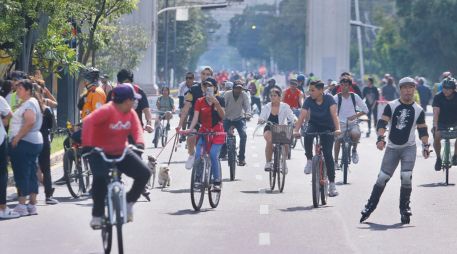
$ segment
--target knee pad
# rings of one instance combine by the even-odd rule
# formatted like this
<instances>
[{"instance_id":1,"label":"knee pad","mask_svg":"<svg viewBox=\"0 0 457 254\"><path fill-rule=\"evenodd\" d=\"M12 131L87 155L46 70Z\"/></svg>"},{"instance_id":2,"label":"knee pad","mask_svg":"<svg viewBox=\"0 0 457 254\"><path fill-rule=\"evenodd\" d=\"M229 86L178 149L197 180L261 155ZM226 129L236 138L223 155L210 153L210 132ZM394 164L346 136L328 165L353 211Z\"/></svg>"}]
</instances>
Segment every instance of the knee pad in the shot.
<instances>
[{"instance_id":1,"label":"knee pad","mask_svg":"<svg viewBox=\"0 0 457 254\"><path fill-rule=\"evenodd\" d=\"M401 183L402 187L410 187L412 183L412 171L404 171L402 172L401 173Z\"/></svg>"},{"instance_id":2,"label":"knee pad","mask_svg":"<svg viewBox=\"0 0 457 254\"><path fill-rule=\"evenodd\" d=\"M379 186L385 186L390 179L392 177L382 171L380 171L380 174L379 172L378 177L376 183Z\"/></svg>"}]
</instances>

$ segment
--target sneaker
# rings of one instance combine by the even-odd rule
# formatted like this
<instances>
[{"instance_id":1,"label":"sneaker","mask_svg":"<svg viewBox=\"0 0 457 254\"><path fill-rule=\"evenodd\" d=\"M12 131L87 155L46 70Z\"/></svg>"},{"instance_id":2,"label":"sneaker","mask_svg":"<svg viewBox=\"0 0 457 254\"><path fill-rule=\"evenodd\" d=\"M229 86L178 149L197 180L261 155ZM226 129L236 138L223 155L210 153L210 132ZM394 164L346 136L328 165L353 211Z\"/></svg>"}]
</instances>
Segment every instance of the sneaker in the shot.
<instances>
[{"instance_id":1,"label":"sneaker","mask_svg":"<svg viewBox=\"0 0 457 254\"><path fill-rule=\"evenodd\" d=\"M272 162L266 162L264 168L265 171L267 172L271 171L272 166Z\"/></svg>"},{"instance_id":2,"label":"sneaker","mask_svg":"<svg viewBox=\"0 0 457 254\"><path fill-rule=\"evenodd\" d=\"M359 158L358 154L356 150L352 150L352 160L354 164L357 164L359 162Z\"/></svg>"},{"instance_id":3,"label":"sneaker","mask_svg":"<svg viewBox=\"0 0 457 254\"><path fill-rule=\"evenodd\" d=\"M90 222L90 227L95 230L97 230L101 229L102 225L102 217L97 217L93 216Z\"/></svg>"},{"instance_id":4,"label":"sneaker","mask_svg":"<svg viewBox=\"0 0 457 254\"><path fill-rule=\"evenodd\" d=\"M334 182L330 182L329 185L328 193L330 197L334 197L338 195L339 194L336 189L336 186Z\"/></svg>"},{"instance_id":5,"label":"sneaker","mask_svg":"<svg viewBox=\"0 0 457 254\"><path fill-rule=\"evenodd\" d=\"M192 169L194 163L195 155L189 155L189 156L185 164L185 168L189 170Z\"/></svg>"},{"instance_id":6,"label":"sneaker","mask_svg":"<svg viewBox=\"0 0 457 254\"><path fill-rule=\"evenodd\" d=\"M57 200L51 196L49 197L47 197L45 201L46 204L50 205L54 205L59 203L58 200Z\"/></svg>"},{"instance_id":7,"label":"sneaker","mask_svg":"<svg viewBox=\"0 0 457 254\"><path fill-rule=\"evenodd\" d=\"M335 167L334 165L335 169L336 170L341 170L341 167L339 163L337 162L339 161L335 161L334 163Z\"/></svg>"},{"instance_id":8,"label":"sneaker","mask_svg":"<svg viewBox=\"0 0 457 254\"><path fill-rule=\"evenodd\" d=\"M441 158L437 157L435 165L435 169L436 171L440 171L441 170L442 162Z\"/></svg>"},{"instance_id":9,"label":"sneaker","mask_svg":"<svg viewBox=\"0 0 457 254\"><path fill-rule=\"evenodd\" d=\"M27 204L26 207L29 214L30 215L38 215L36 205L31 204Z\"/></svg>"},{"instance_id":10,"label":"sneaker","mask_svg":"<svg viewBox=\"0 0 457 254\"><path fill-rule=\"evenodd\" d=\"M312 170L312 160L307 160L307 163L304 169L304 173L306 174L310 174Z\"/></svg>"},{"instance_id":11,"label":"sneaker","mask_svg":"<svg viewBox=\"0 0 457 254\"><path fill-rule=\"evenodd\" d=\"M0 210L0 220L5 219L10 219L19 218L20 216L21 215L12 210L7 207L3 210Z\"/></svg>"},{"instance_id":12,"label":"sneaker","mask_svg":"<svg viewBox=\"0 0 457 254\"><path fill-rule=\"evenodd\" d=\"M22 217L23 216L28 216L29 214L28 210L26 205L20 204L16 205L16 206L13 211L18 214Z\"/></svg>"},{"instance_id":13,"label":"sneaker","mask_svg":"<svg viewBox=\"0 0 457 254\"><path fill-rule=\"evenodd\" d=\"M220 192L221 190L221 182L214 182L213 185L212 191L216 192Z\"/></svg>"},{"instance_id":14,"label":"sneaker","mask_svg":"<svg viewBox=\"0 0 457 254\"><path fill-rule=\"evenodd\" d=\"M134 202L129 202L127 205L127 222L132 222L133 220L133 208Z\"/></svg>"},{"instance_id":15,"label":"sneaker","mask_svg":"<svg viewBox=\"0 0 457 254\"><path fill-rule=\"evenodd\" d=\"M246 164L245 160L239 160L238 162L238 166L245 166Z\"/></svg>"},{"instance_id":16,"label":"sneaker","mask_svg":"<svg viewBox=\"0 0 457 254\"><path fill-rule=\"evenodd\" d=\"M457 155L453 155L452 160L452 165L457 166Z\"/></svg>"},{"instance_id":17,"label":"sneaker","mask_svg":"<svg viewBox=\"0 0 457 254\"><path fill-rule=\"evenodd\" d=\"M66 180L65 176L62 176L62 177L54 182L55 185L64 185L66 184Z\"/></svg>"}]
</instances>

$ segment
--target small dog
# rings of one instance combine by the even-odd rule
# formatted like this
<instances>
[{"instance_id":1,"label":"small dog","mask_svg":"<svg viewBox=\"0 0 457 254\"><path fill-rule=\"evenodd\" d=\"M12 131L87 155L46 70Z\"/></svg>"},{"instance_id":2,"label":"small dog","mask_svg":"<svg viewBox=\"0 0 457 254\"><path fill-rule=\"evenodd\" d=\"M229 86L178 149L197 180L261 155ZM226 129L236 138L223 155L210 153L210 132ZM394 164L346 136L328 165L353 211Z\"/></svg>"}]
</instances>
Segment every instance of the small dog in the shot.
<instances>
[{"instance_id":1,"label":"small dog","mask_svg":"<svg viewBox=\"0 0 457 254\"><path fill-rule=\"evenodd\" d=\"M152 156L148 156L148 168L150 169L151 173L151 177L149 181L148 185L152 190L154 187L154 186L156 175L156 170L157 162L156 158Z\"/></svg>"},{"instance_id":2,"label":"small dog","mask_svg":"<svg viewBox=\"0 0 457 254\"><path fill-rule=\"evenodd\" d=\"M158 179L158 183L162 188L169 187L171 182L171 178L169 173L170 169L165 165L161 165L159 171Z\"/></svg>"}]
</instances>

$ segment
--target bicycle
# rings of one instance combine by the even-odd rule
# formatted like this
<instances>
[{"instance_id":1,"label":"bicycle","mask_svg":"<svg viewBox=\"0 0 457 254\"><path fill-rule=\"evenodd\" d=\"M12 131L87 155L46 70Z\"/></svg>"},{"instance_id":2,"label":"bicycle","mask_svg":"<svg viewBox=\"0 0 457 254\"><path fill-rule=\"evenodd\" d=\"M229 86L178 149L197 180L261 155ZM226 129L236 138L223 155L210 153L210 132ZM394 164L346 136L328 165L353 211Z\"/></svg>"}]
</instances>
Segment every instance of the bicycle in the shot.
<instances>
[{"instance_id":1,"label":"bicycle","mask_svg":"<svg viewBox=\"0 0 457 254\"><path fill-rule=\"evenodd\" d=\"M159 139L161 139L161 142L163 148L166 144L168 140L168 131L170 130L169 121L167 125L165 125L165 114L169 112L172 113L169 111L158 111L154 113L157 113L159 116L159 123L156 127L156 128L153 141L154 147L157 148L158 146Z\"/></svg>"},{"instance_id":2,"label":"bicycle","mask_svg":"<svg viewBox=\"0 0 457 254\"><path fill-rule=\"evenodd\" d=\"M441 167L442 169L445 173L445 185L449 185L449 170L452 166L451 157L451 149L450 140L452 139L456 139L457 137L457 128L452 127L444 129L438 131L440 131L441 138L444 139L444 147L441 158L442 158L442 163Z\"/></svg>"},{"instance_id":3,"label":"bicycle","mask_svg":"<svg viewBox=\"0 0 457 254\"><path fill-rule=\"evenodd\" d=\"M227 147L227 160L230 172L230 180L233 181L235 180L237 162L237 158L236 135L235 137L234 132L235 126L231 125L228 132L227 133L226 143ZM241 117L239 118L232 121L232 122L236 121L245 120L249 119L249 117Z\"/></svg>"},{"instance_id":4,"label":"bicycle","mask_svg":"<svg viewBox=\"0 0 457 254\"><path fill-rule=\"evenodd\" d=\"M63 160L64 176L67 187L70 193L73 198L79 198L83 194L89 192L89 187L91 183L91 175L92 175L87 159L82 158L82 149L81 144L72 138L73 133L78 132L78 127L73 125L69 122L67 122L66 127L67 139L63 142L69 144L66 148L64 153Z\"/></svg>"},{"instance_id":5,"label":"bicycle","mask_svg":"<svg viewBox=\"0 0 457 254\"><path fill-rule=\"evenodd\" d=\"M315 154L312 159L312 193L313 205L316 209L319 205L319 200L322 205L327 205L328 189L328 184L329 186L328 180L324 157L322 151L320 140L322 135L333 135L333 132L327 131L325 132L321 132L307 133L305 134L311 137L316 137L315 148Z\"/></svg>"},{"instance_id":6,"label":"bicycle","mask_svg":"<svg viewBox=\"0 0 457 254\"><path fill-rule=\"evenodd\" d=\"M211 208L216 208L219 203L221 194L221 190L215 190L213 182L215 180L211 178L211 160L209 154L211 146L206 145L206 141L205 139L202 145L202 150L200 158L196 158L192 169L191 176L191 184L190 188L191 200L192 205L195 211L200 211L203 203L205 192L207 189L208 193L208 197ZM194 136L198 136L202 138L207 136L222 135L227 135L223 132L189 133L185 131L180 131L179 134L181 135ZM219 162L219 168L221 168L220 161ZM220 187L222 190L222 181Z\"/></svg>"},{"instance_id":7,"label":"bicycle","mask_svg":"<svg viewBox=\"0 0 457 254\"><path fill-rule=\"evenodd\" d=\"M101 233L103 245L105 253L110 253L111 249L113 232L112 227L116 226L118 245L118 250L120 254L123 254L123 246L122 225L127 223L127 205L125 188L121 180L121 173L115 165L123 160L128 151L132 150L134 151L143 152L143 150L139 149L132 145L128 145L124 150L120 157L113 159L109 159L105 154L101 148L95 148L90 152L83 155L83 158L95 153L101 156L104 161L109 164L108 168L109 172L109 183L107 187L107 193L105 201L105 214L102 220Z\"/></svg>"},{"instance_id":8,"label":"bicycle","mask_svg":"<svg viewBox=\"0 0 457 254\"><path fill-rule=\"evenodd\" d=\"M341 162L340 166L343 170L343 183L347 185L347 180L349 164L351 164L351 158L352 146L354 143L351 138L349 126L349 120L346 120L346 128L341 139L342 140L341 144L342 150L342 157L340 161ZM357 119L350 124L357 124L361 121Z\"/></svg>"}]
</instances>

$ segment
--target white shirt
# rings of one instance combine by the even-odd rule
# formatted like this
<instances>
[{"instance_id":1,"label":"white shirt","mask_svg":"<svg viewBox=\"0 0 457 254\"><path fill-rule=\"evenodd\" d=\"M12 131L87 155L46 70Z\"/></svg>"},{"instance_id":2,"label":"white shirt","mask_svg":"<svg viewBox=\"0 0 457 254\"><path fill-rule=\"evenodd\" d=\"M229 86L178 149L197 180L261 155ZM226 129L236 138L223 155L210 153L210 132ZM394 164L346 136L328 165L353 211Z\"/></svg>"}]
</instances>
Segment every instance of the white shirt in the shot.
<instances>
[{"instance_id":1,"label":"white shirt","mask_svg":"<svg viewBox=\"0 0 457 254\"><path fill-rule=\"evenodd\" d=\"M1 118L6 117L10 112L11 114L11 109L6 99L1 96L0 97L0 118ZM0 119L0 146L3 142L7 134L5 129L3 125L3 121Z\"/></svg>"},{"instance_id":2,"label":"white shirt","mask_svg":"<svg viewBox=\"0 0 457 254\"><path fill-rule=\"evenodd\" d=\"M24 123L24 117L23 115L26 110L32 110L36 115L36 120L33 126L29 131L22 139L23 140L35 144L43 144L43 138L40 130L42 123L42 113L38 101L33 97L32 97L20 105L15 111L11 120L10 124L9 135L10 141L12 141L14 137L18 134Z\"/></svg>"},{"instance_id":3,"label":"white shirt","mask_svg":"<svg viewBox=\"0 0 457 254\"><path fill-rule=\"evenodd\" d=\"M287 124L287 120L291 122L295 120L296 118L293 112L288 104L281 102L280 103L278 118L279 124ZM259 120L267 121L271 113L271 102L269 102L263 107L262 108L259 118Z\"/></svg>"},{"instance_id":4,"label":"white shirt","mask_svg":"<svg viewBox=\"0 0 457 254\"><path fill-rule=\"evenodd\" d=\"M181 82L179 85L179 89L178 96L184 96L185 94L190 88L188 87L187 86L185 81Z\"/></svg>"},{"instance_id":5,"label":"white shirt","mask_svg":"<svg viewBox=\"0 0 457 254\"><path fill-rule=\"evenodd\" d=\"M346 119L356 114L351 96L350 94L346 99L342 94L341 99L341 109L338 110L338 94L333 96L334 99L337 104L337 112L339 112L338 116L341 122L346 122ZM368 109L366 105L360 97L360 96L354 93L355 100L356 104L356 108L357 108L367 114L368 110Z\"/></svg>"}]
</instances>

